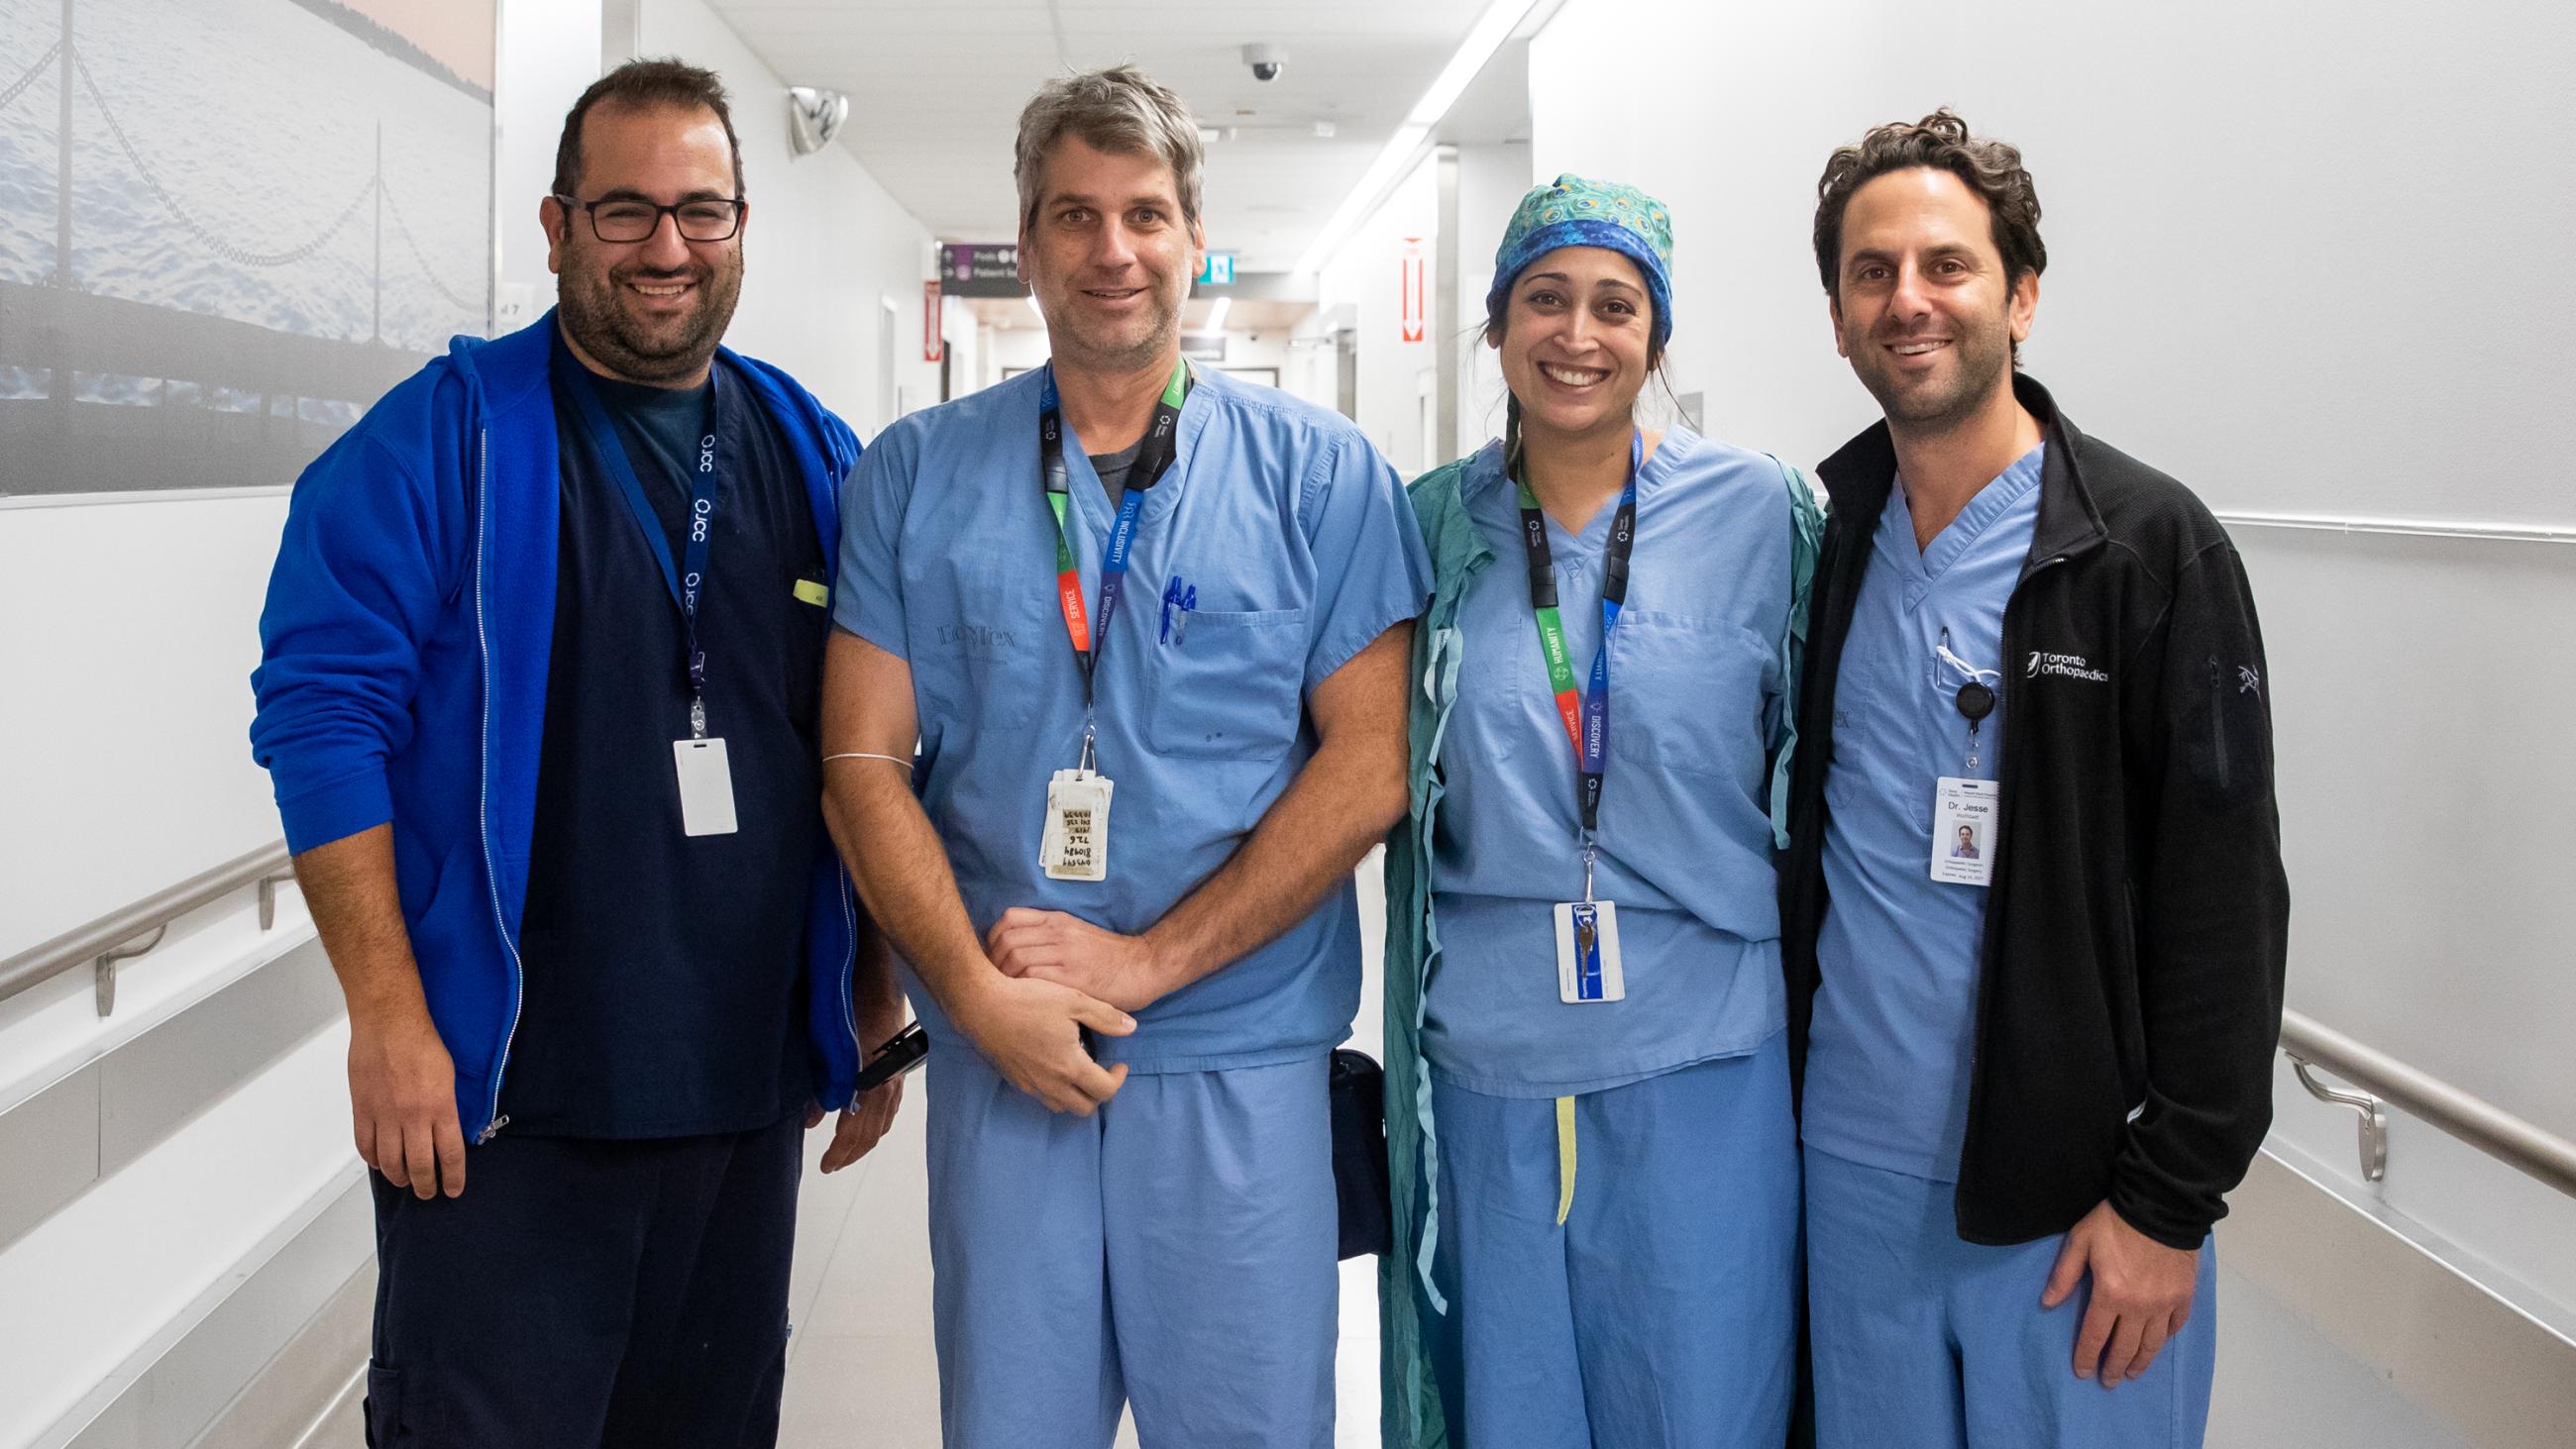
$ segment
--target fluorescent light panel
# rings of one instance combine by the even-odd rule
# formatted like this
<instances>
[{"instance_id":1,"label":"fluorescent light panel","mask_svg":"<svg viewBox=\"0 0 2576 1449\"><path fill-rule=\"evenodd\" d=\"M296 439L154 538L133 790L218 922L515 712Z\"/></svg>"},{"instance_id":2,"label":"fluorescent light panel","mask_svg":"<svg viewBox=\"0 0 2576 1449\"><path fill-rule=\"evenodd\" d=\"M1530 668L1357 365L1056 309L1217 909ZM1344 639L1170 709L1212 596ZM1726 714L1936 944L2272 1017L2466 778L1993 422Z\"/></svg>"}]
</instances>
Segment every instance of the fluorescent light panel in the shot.
<instances>
[{"instance_id":1,"label":"fluorescent light panel","mask_svg":"<svg viewBox=\"0 0 2576 1449\"><path fill-rule=\"evenodd\" d=\"M1375 210L1429 138L1431 127L1409 124L1399 127L1319 233L1295 269L1300 272L1317 272L1359 222Z\"/></svg>"},{"instance_id":2,"label":"fluorescent light panel","mask_svg":"<svg viewBox=\"0 0 2576 1449\"><path fill-rule=\"evenodd\" d=\"M1222 332L1232 300L1231 296L1221 296L1213 301L1207 320L1202 330L1206 332Z\"/></svg>"},{"instance_id":3,"label":"fluorescent light panel","mask_svg":"<svg viewBox=\"0 0 2576 1449\"><path fill-rule=\"evenodd\" d=\"M1534 0L1494 0L1461 42L1459 49L1407 117L1408 125L1436 126L1520 22L1535 6Z\"/></svg>"},{"instance_id":4,"label":"fluorescent light panel","mask_svg":"<svg viewBox=\"0 0 2576 1449\"><path fill-rule=\"evenodd\" d=\"M1348 232L1377 208L1455 102L1518 25L1545 0L1494 0L1467 33L1458 49L1323 228L1296 265L1297 272L1316 272L1347 237Z\"/></svg>"}]
</instances>

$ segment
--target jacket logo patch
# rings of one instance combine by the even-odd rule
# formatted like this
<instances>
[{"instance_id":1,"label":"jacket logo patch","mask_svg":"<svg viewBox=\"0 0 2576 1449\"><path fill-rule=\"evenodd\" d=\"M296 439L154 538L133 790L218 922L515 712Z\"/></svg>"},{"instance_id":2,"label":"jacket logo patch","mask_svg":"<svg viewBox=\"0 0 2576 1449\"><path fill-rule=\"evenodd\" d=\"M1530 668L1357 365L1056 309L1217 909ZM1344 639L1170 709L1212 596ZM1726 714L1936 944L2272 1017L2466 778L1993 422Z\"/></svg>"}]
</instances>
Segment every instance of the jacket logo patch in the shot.
<instances>
[{"instance_id":1,"label":"jacket logo patch","mask_svg":"<svg viewBox=\"0 0 2576 1449\"><path fill-rule=\"evenodd\" d=\"M2250 667L2240 666L2238 670L2240 694L2259 694L2261 682L2259 672Z\"/></svg>"},{"instance_id":2,"label":"jacket logo patch","mask_svg":"<svg viewBox=\"0 0 2576 1449\"><path fill-rule=\"evenodd\" d=\"M2110 680L2107 670L2096 668L2081 654L2031 651L2026 660L2025 678L2054 676L2106 684Z\"/></svg>"}]
</instances>

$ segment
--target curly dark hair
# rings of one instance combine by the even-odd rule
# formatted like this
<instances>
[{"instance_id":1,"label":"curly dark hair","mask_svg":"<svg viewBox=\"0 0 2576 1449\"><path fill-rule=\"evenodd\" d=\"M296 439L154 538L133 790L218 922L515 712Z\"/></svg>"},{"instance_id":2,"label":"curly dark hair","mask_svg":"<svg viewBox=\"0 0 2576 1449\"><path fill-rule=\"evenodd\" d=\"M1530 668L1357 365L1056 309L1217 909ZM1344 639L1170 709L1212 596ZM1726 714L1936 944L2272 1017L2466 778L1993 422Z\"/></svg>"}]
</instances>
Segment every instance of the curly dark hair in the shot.
<instances>
[{"instance_id":1,"label":"curly dark hair","mask_svg":"<svg viewBox=\"0 0 2576 1449\"><path fill-rule=\"evenodd\" d=\"M1834 150L1819 181L1813 240L1822 283L1829 295L1839 300L1839 253L1843 218L1852 196L1869 181L1893 171L1930 167L1951 172L1984 201L1989 211L1991 236L2004 265L2007 286L2044 271L2047 258L2039 230L2041 211L2033 180L2017 147L1998 139L1975 137L1957 114L1946 106L1913 123L1894 122L1871 128L1858 143Z\"/></svg>"},{"instance_id":2,"label":"curly dark hair","mask_svg":"<svg viewBox=\"0 0 2576 1449\"><path fill-rule=\"evenodd\" d=\"M735 196L744 196L741 148L730 114L727 91L715 72L671 58L631 60L608 72L584 91L566 116L558 146L553 192L557 196L576 196L581 180L583 126L589 112L597 105L610 102L637 109L668 107L711 110L722 125L730 146Z\"/></svg>"}]
</instances>

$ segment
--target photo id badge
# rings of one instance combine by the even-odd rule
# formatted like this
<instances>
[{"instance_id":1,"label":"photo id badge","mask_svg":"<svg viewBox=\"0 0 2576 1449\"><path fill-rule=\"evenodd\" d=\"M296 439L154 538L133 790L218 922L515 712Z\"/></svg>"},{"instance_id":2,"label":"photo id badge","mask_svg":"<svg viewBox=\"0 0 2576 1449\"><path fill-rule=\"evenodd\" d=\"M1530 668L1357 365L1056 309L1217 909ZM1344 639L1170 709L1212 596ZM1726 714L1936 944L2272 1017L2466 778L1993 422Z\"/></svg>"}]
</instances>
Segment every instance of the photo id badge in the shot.
<instances>
[{"instance_id":1,"label":"photo id badge","mask_svg":"<svg viewBox=\"0 0 2576 1449\"><path fill-rule=\"evenodd\" d=\"M1624 980L1621 966L1615 903L1607 901L1560 903L1554 907L1560 999L1567 1004L1614 1002L1624 999Z\"/></svg>"},{"instance_id":2,"label":"photo id badge","mask_svg":"<svg viewBox=\"0 0 2576 1449\"><path fill-rule=\"evenodd\" d=\"M1046 815L1042 833L1040 865L1051 879L1099 881L1106 878L1109 820L1114 783L1102 774L1078 769L1057 770L1049 784Z\"/></svg>"},{"instance_id":3,"label":"photo id badge","mask_svg":"<svg viewBox=\"0 0 2576 1449\"><path fill-rule=\"evenodd\" d=\"M691 837L735 833L738 827L725 741L720 738L693 738L674 741L674 749L684 834Z\"/></svg>"},{"instance_id":4,"label":"photo id badge","mask_svg":"<svg viewBox=\"0 0 2576 1449\"><path fill-rule=\"evenodd\" d=\"M1933 881L1983 887L1991 885L1999 819L1999 783L1991 780L1940 777L1936 783L1936 801L1931 846L1930 877Z\"/></svg>"}]
</instances>

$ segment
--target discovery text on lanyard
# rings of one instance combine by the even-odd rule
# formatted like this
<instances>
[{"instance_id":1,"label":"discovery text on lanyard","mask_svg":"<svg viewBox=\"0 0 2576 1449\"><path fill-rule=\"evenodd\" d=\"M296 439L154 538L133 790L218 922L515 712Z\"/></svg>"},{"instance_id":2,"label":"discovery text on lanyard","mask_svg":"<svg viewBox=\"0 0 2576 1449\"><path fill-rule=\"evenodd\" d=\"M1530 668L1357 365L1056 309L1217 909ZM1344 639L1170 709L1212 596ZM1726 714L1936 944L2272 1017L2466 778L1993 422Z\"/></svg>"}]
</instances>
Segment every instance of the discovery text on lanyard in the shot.
<instances>
[{"instance_id":1,"label":"discovery text on lanyard","mask_svg":"<svg viewBox=\"0 0 2576 1449\"><path fill-rule=\"evenodd\" d=\"M1578 697L1560 614L1545 514L1527 482L1516 480L1532 601L1551 688L1575 754L1578 775L1580 824L1584 852L1585 898L1589 900L1607 745L1611 644L1626 595L1636 522L1637 476L1643 461L1642 433L1632 435L1630 465L1605 549L1601 606L1603 629L1586 688Z\"/></svg>"},{"instance_id":2,"label":"discovery text on lanyard","mask_svg":"<svg viewBox=\"0 0 2576 1449\"><path fill-rule=\"evenodd\" d=\"M1057 526L1057 590L1062 614L1084 684L1085 724L1081 769L1091 769L1094 752L1094 678L1098 651L1104 645L1123 591L1144 495L1176 459L1180 411L1190 384L1188 365L1185 359L1177 363L1156 404L1149 428L1133 464L1100 568L1099 632L1096 640L1084 606L1078 568L1067 525L1068 493L1060 403L1050 364L1046 372L1040 400L1040 440L1043 486Z\"/></svg>"},{"instance_id":3,"label":"discovery text on lanyard","mask_svg":"<svg viewBox=\"0 0 2576 1449\"><path fill-rule=\"evenodd\" d=\"M721 489L715 433L717 375L710 371L707 422L699 443L697 462L689 484L689 511L683 556L675 563L665 529L647 497L629 455L586 371L577 367L572 392L589 445L611 473L660 568L670 594L679 611L684 632L685 665L691 691L689 720L692 739L707 738L705 699L706 658L698 632L698 606L709 571L710 540Z\"/></svg>"}]
</instances>

